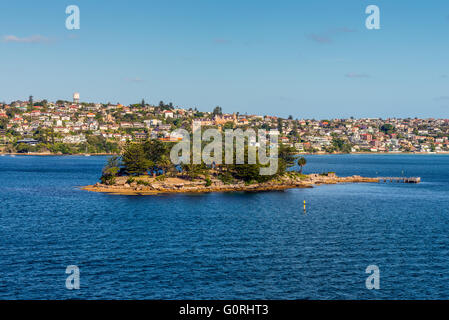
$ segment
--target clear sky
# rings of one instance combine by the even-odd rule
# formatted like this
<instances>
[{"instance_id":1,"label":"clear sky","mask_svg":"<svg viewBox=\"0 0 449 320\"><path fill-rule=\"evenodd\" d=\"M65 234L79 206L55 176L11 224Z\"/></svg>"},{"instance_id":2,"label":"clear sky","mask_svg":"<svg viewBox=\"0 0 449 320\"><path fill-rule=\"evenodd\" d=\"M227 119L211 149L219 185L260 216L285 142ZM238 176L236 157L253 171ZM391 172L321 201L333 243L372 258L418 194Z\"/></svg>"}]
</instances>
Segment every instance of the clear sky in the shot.
<instances>
[{"instance_id":1,"label":"clear sky","mask_svg":"<svg viewBox=\"0 0 449 320\"><path fill-rule=\"evenodd\" d=\"M201 110L212 110L217 104L226 112L287 116L291 114L294 118L387 117L422 117L449 118L449 1L358 0L270 1L256 0L172 0L168 1L32 0L17 0L0 2L0 101L25 100L31 95L38 99L70 99L74 91L80 92L82 101L122 103L139 103L143 97L149 103L170 102L183 107L196 107ZM78 4L81 14L81 29L68 31L65 27L67 5ZM380 30L368 30L365 26L365 7L372 3L380 8Z\"/></svg>"}]
</instances>

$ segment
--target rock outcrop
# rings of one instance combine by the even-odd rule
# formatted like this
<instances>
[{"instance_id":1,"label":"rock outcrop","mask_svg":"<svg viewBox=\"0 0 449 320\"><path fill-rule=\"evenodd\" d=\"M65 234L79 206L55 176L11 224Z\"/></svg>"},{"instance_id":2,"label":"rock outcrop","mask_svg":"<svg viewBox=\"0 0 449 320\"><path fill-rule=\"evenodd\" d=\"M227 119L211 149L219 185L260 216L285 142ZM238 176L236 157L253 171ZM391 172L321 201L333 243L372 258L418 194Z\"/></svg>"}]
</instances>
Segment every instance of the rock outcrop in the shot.
<instances>
[{"instance_id":1,"label":"rock outcrop","mask_svg":"<svg viewBox=\"0 0 449 320\"><path fill-rule=\"evenodd\" d=\"M233 184L225 184L221 181L217 179L211 179L208 186L206 181L201 179L192 181L178 178L167 178L162 181L148 176L135 178L129 183L129 177L117 177L116 182L112 185L98 184L82 187L83 190L116 194L131 195L148 195L166 193L199 193L222 192L254 192L284 190L294 188L310 188L315 185L326 184L351 183L356 183L379 182L379 178L370 178L358 176L343 177L339 177L334 174L320 174L301 175L294 173L287 173L283 176L263 183L246 184L243 182L237 182Z\"/></svg>"}]
</instances>

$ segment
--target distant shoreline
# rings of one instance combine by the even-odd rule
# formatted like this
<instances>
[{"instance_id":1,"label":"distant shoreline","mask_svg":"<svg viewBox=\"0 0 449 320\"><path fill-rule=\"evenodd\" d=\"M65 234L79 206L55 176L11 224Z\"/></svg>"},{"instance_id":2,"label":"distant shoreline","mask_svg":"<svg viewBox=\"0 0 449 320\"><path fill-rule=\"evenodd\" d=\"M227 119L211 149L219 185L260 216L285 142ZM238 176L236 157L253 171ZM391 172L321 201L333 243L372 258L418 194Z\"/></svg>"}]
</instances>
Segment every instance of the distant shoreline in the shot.
<instances>
[{"instance_id":1,"label":"distant shoreline","mask_svg":"<svg viewBox=\"0 0 449 320\"><path fill-rule=\"evenodd\" d=\"M47 153L0 153L0 156L12 155L17 156L117 156L120 154L106 153L90 153L70 154L65 154Z\"/></svg>"},{"instance_id":2,"label":"distant shoreline","mask_svg":"<svg viewBox=\"0 0 449 320\"><path fill-rule=\"evenodd\" d=\"M425 152L362 152L340 153L296 153L295 155L299 156L320 155L326 156L330 155L449 155L448 150L443 152L437 152L433 153ZM119 156L119 154L111 153L91 153L69 154L43 153L1 153L0 151L0 156L12 155L17 156Z\"/></svg>"},{"instance_id":3,"label":"distant shoreline","mask_svg":"<svg viewBox=\"0 0 449 320\"><path fill-rule=\"evenodd\" d=\"M295 155L345 155L343 154L352 155L404 155L448 155L449 151L444 151L442 152L359 152L343 153L339 152L333 153L298 153Z\"/></svg>"}]
</instances>

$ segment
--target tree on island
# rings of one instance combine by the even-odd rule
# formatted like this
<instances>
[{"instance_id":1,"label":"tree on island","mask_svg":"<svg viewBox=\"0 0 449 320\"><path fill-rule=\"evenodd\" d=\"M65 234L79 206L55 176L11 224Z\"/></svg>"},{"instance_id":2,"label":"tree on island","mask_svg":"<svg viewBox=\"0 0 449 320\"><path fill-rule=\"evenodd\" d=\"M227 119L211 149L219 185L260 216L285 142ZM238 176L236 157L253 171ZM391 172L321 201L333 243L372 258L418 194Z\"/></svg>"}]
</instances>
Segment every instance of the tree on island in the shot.
<instances>
[{"instance_id":1,"label":"tree on island","mask_svg":"<svg viewBox=\"0 0 449 320\"><path fill-rule=\"evenodd\" d=\"M143 150L147 158L155 164L157 164L161 161L164 154L166 154L166 145L162 142L158 140L148 140L143 143Z\"/></svg>"},{"instance_id":2,"label":"tree on island","mask_svg":"<svg viewBox=\"0 0 449 320\"><path fill-rule=\"evenodd\" d=\"M277 171L272 175L260 175L260 169L264 167L268 167L269 164L264 165L260 163L257 153L256 155L256 163L252 164L246 163L248 159L248 154L249 148L245 146L244 155L245 159L246 159L244 164L228 164L220 165L224 168L224 172L228 173L235 179L243 180L244 182L249 183L255 181L259 183L268 181L276 177L284 174L287 170L289 168L294 165L295 161L294 155L296 151L295 149L281 144L278 151L278 166ZM234 163L235 163L235 154L234 156Z\"/></svg>"},{"instance_id":3,"label":"tree on island","mask_svg":"<svg viewBox=\"0 0 449 320\"><path fill-rule=\"evenodd\" d=\"M248 145L248 140L246 140L244 151L245 164L236 164L236 149L233 150L233 164L225 164L223 160L221 164L207 164L202 161L198 164L193 164L191 155L190 163L176 166L171 162L170 155L173 143L168 143L157 140L148 140L140 143L128 142L124 148L121 158L121 163L116 157L109 161L103 171L102 183L113 183L117 175L124 175L137 176L149 173L154 175L177 176L192 180L203 176L207 183L211 183L209 176L212 175L226 183L230 183L237 180L247 183L257 182L258 183L265 182L282 175L291 167L295 164L295 149L281 144L279 148L278 164L277 171L270 175L261 175L259 169L270 166L270 164L261 164L258 157L258 153L256 153L256 163L248 163L248 156L250 148L255 148ZM222 152L223 158L226 152L223 148Z\"/></svg>"},{"instance_id":4,"label":"tree on island","mask_svg":"<svg viewBox=\"0 0 449 320\"><path fill-rule=\"evenodd\" d=\"M304 157L300 157L297 162L300 167L300 169L299 173L302 174L303 170L303 168L307 163L306 159Z\"/></svg>"},{"instance_id":5,"label":"tree on island","mask_svg":"<svg viewBox=\"0 0 449 320\"><path fill-rule=\"evenodd\" d=\"M258 164L244 164L240 164L230 165L231 176L236 179L242 180L245 182L250 183L254 181L259 183L269 181L273 176L264 175L260 175L259 170L262 165Z\"/></svg>"},{"instance_id":6,"label":"tree on island","mask_svg":"<svg viewBox=\"0 0 449 320\"><path fill-rule=\"evenodd\" d=\"M169 150L168 145L158 140L148 140L143 143L142 148L143 156L148 160L151 165L147 168L154 174L161 170L165 172L169 169Z\"/></svg>"},{"instance_id":7,"label":"tree on island","mask_svg":"<svg viewBox=\"0 0 449 320\"><path fill-rule=\"evenodd\" d=\"M153 163L145 157L145 154L143 149L143 145L139 143L128 143L125 147L122 157L122 161L124 166L125 172L130 175L140 175L146 173L147 169L153 165Z\"/></svg>"},{"instance_id":8,"label":"tree on island","mask_svg":"<svg viewBox=\"0 0 449 320\"><path fill-rule=\"evenodd\" d=\"M183 177L189 180L193 180L197 178L202 174L206 174L207 168L204 163L199 164L195 164L189 163L191 164L182 164L181 169L182 167L182 171Z\"/></svg>"},{"instance_id":9,"label":"tree on island","mask_svg":"<svg viewBox=\"0 0 449 320\"><path fill-rule=\"evenodd\" d=\"M116 156L112 156L114 157L109 158L107 164L103 169L101 179L100 179L103 184L107 184L110 185L115 183L115 179L118 174L120 170L121 164L120 157Z\"/></svg>"}]
</instances>

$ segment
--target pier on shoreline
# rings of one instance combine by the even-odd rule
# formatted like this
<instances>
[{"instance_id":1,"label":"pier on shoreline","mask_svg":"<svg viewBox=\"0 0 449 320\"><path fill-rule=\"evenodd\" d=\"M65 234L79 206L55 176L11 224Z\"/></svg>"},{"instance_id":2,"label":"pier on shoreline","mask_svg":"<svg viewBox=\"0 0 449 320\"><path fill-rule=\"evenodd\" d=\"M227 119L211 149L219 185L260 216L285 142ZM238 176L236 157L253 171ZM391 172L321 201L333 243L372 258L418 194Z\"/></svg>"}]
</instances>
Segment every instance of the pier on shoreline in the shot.
<instances>
[{"instance_id":1,"label":"pier on shoreline","mask_svg":"<svg viewBox=\"0 0 449 320\"><path fill-rule=\"evenodd\" d=\"M419 177L379 177L379 182L394 182L401 183L399 182L406 183L419 183L421 182L421 178Z\"/></svg>"}]
</instances>

